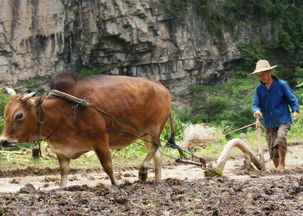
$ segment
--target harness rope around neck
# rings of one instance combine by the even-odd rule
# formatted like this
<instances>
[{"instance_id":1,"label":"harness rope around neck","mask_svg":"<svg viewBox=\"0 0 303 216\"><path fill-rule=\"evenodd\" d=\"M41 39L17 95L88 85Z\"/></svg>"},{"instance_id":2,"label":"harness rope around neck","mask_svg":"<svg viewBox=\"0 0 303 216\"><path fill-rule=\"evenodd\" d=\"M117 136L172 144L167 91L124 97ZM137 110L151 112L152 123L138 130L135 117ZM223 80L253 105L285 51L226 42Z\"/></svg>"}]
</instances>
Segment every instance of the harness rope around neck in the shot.
<instances>
[{"instance_id":1,"label":"harness rope around neck","mask_svg":"<svg viewBox=\"0 0 303 216\"><path fill-rule=\"evenodd\" d=\"M37 112L38 130L38 139L34 141L33 140L32 156L33 158L37 158L42 157L41 144L42 140L41 137L42 129L44 125L45 121L45 113L43 108L42 105L43 102L46 97L46 95L42 95L39 99L39 101L34 105L37 107L36 114Z\"/></svg>"}]
</instances>

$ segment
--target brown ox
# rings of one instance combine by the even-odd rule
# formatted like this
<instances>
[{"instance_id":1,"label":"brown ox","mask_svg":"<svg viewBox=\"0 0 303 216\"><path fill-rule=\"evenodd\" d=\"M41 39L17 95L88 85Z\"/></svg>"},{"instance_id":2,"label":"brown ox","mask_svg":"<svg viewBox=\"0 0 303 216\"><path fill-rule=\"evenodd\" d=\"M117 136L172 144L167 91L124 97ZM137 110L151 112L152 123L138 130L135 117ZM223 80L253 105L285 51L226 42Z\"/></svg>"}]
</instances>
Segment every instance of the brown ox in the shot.
<instances>
[{"instance_id":1,"label":"brown ox","mask_svg":"<svg viewBox=\"0 0 303 216\"><path fill-rule=\"evenodd\" d=\"M123 76L102 76L84 77L71 73L62 73L54 76L51 82L51 89L62 91L87 101L94 106L112 115L141 129L139 130L115 120L87 107L81 108L74 119L73 112L74 104L56 96L50 95L44 99L28 94L23 96L17 95L12 97L5 109L4 115L5 119L5 126L0 139L0 143L4 146L12 142L28 142L40 138L45 138L48 144L56 154L60 165L61 175L60 187L66 187L70 159L74 159L87 152L94 150L104 170L108 175L113 185L118 184L113 174L112 161L110 149L120 149L133 143L138 137L142 139L149 152L139 168L139 179L143 181L147 179L148 162L153 158L155 167L155 181L159 182L161 178L161 156L158 146L160 142L160 134L166 122L170 117L171 98L169 91L160 83L141 78L135 78ZM171 139L174 134L171 120Z\"/></svg>"}]
</instances>

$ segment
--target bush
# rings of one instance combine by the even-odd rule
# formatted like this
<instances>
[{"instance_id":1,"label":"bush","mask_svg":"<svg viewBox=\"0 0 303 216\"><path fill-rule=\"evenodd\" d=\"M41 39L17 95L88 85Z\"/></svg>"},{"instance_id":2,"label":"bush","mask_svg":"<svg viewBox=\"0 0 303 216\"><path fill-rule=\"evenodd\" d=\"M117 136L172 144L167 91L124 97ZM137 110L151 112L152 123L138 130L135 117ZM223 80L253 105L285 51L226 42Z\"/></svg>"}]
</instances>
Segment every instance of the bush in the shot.
<instances>
[{"instance_id":1,"label":"bush","mask_svg":"<svg viewBox=\"0 0 303 216\"><path fill-rule=\"evenodd\" d=\"M294 77L296 81L296 87L302 89L303 89L303 68L299 67L297 67L295 68Z\"/></svg>"},{"instance_id":2,"label":"bush","mask_svg":"<svg viewBox=\"0 0 303 216\"><path fill-rule=\"evenodd\" d=\"M303 119L302 115L298 118L300 119L296 122L293 122L291 129L289 132L288 137L291 140L296 140L294 141L302 140L303 138L302 130L303 126ZM300 109L302 113L303 107L303 106L300 106Z\"/></svg>"},{"instance_id":3,"label":"bush","mask_svg":"<svg viewBox=\"0 0 303 216\"><path fill-rule=\"evenodd\" d=\"M245 70L251 70L255 65L257 61L257 60L265 58L264 57L264 55L265 51L261 44L243 43L239 45L239 47L241 55L241 65L240 69Z\"/></svg>"},{"instance_id":4,"label":"bush","mask_svg":"<svg viewBox=\"0 0 303 216\"><path fill-rule=\"evenodd\" d=\"M9 99L9 97L5 95L1 89L0 90L0 128L1 132L4 126L4 116L3 118L4 113L4 109Z\"/></svg>"},{"instance_id":5,"label":"bush","mask_svg":"<svg viewBox=\"0 0 303 216\"><path fill-rule=\"evenodd\" d=\"M288 33L284 31L282 31L281 33L280 31L279 38L279 45L283 50L287 52L287 54L293 54L293 53L295 49L295 45L292 40L292 39Z\"/></svg>"},{"instance_id":6,"label":"bush","mask_svg":"<svg viewBox=\"0 0 303 216\"><path fill-rule=\"evenodd\" d=\"M162 8L163 6L166 10L168 12L176 17L182 17L186 11L187 4L187 0L173 0L169 1L169 2L165 0L161 0Z\"/></svg>"},{"instance_id":7,"label":"bush","mask_svg":"<svg viewBox=\"0 0 303 216\"><path fill-rule=\"evenodd\" d=\"M100 68L90 69L86 68L84 68L80 70L80 74L84 76L89 76L101 74L102 72Z\"/></svg>"},{"instance_id":8,"label":"bush","mask_svg":"<svg viewBox=\"0 0 303 216\"><path fill-rule=\"evenodd\" d=\"M248 76L247 78L241 79L234 77L230 79L224 84L219 84L212 86L191 85L189 89L192 95L192 105L191 109L187 108L179 111L181 114L181 120L193 123L210 123L222 128L230 128L227 130L238 128L251 123L254 121L251 110L251 104L255 87L258 83L257 79L253 76Z\"/></svg>"}]
</instances>

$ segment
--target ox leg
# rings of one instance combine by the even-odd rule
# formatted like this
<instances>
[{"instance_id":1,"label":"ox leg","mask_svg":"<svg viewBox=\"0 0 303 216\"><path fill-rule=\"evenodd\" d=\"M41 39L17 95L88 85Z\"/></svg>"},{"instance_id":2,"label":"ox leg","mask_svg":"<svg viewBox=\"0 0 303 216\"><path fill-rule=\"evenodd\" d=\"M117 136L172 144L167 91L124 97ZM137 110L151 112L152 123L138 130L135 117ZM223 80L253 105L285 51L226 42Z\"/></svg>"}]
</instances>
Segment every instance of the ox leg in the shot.
<instances>
[{"instance_id":1,"label":"ox leg","mask_svg":"<svg viewBox=\"0 0 303 216\"><path fill-rule=\"evenodd\" d=\"M161 158L161 154L159 150L158 149L159 141L158 139L154 139L150 136L146 136L144 140L144 144L148 150L148 154L142 163L139 169L139 179L144 182L146 181L148 174L148 167L149 161L153 158L155 166L155 181L158 182L161 180L161 165L162 163ZM152 141L153 143L150 142Z\"/></svg>"},{"instance_id":2,"label":"ox leg","mask_svg":"<svg viewBox=\"0 0 303 216\"><path fill-rule=\"evenodd\" d=\"M161 179L162 163L161 152L159 148L158 148L153 158L154 163L155 175L155 182L158 183L160 182L162 178Z\"/></svg>"},{"instance_id":3,"label":"ox leg","mask_svg":"<svg viewBox=\"0 0 303 216\"><path fill-rule=\"evenodd\" d=\"M59 160L60 170L61 177L60 184L60 188L62 188L66 187L67 183L67 177L69 169L70 159L60 154L57 154L58 162Z\"/></svg>"},{"instance_id":4,"label":"ox leg","mask_svg":"<svg viewBox=\"0 0 303 216\"><path fill-rule=\"evenodd\" d=\"M111 181L112 185L117 185L117 182L114 176L113 171L112 160L111 153L108 147L108 145L104 146L102 146L95 149L95 152L103 168L103 169L109 177Z\"/></svg>"}]
</instances>

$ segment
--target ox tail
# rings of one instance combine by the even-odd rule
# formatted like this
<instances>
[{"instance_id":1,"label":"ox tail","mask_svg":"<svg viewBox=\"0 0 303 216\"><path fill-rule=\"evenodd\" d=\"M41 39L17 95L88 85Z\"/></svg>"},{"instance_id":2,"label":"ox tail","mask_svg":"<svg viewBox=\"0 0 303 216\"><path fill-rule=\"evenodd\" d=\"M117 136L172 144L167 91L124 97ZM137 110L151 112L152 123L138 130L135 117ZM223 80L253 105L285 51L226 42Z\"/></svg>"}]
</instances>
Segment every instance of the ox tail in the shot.
<instances>
[{"instance_id":1,"label":"ox tail","mask_svg":"<svg viewBox=\"0 0 303 216\"><path fill-rule=\"evenodd\" d=\"M168 121L169 119L170 129L171 133L169 138L166 143L166 146L171 147L169 148L177 149L180 155L180 158L184 157L184 155L182 149L176 144L175 139L175 129L174 122L172 114L172 113L170 110Z\"/></svg>"}]
</instances>

